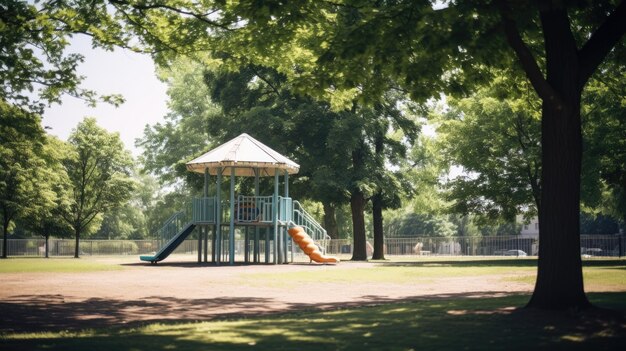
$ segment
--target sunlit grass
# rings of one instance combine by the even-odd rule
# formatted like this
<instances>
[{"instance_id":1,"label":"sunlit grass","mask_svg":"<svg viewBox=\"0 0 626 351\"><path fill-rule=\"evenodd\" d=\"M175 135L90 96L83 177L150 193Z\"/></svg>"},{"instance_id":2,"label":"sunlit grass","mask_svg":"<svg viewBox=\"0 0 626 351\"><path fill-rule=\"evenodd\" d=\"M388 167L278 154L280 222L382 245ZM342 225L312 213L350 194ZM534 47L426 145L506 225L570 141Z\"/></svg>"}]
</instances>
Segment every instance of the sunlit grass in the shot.
<instances>
[{"instance_id":1,"label":"sunlit grass","mask_svg":"<svg viewBox=\"0 0 626 351\"><path fill-rule=\"evenodd\" d=\"M0 260L0 273L32 273L36 272L57 273L75 273L97 271L105 271L122 269L121 265L110 264L83 259L65 258L51 258L47 259L39 258L10 258Z\"/></svg>"},{"instance_id":2,"label":"sunlit grass","mask_svg":"<svg viewBox=\"0 0 626 351\"><path fill-rule=\"evenodd\" d=\"M240 278L243 284L264 285L269 281L282 287L310 283L341 283L345 284L367 282L398 284L416 284L432 282L439 278L479 276L506 274L529 274L536 271L536 261L530 259L526 264L507 260L487 261L486 265L483 261L453 261L447 260L440 260L413 262L394 262L372 263L370 267L351 267L351 263L342 263L344 266L326 266L313 270L267 273L241 274Z\"/></svg>"},{"instance_id":3,"label":"sunlit grass","mask_svg":"<svg viewBox=\"0 0 626 351\"><path fill-rule=\"evenodd\" d=\"M583 262L583 277L586 290L603 291L626 290L626 261L620 260L607 260L603 261ZM536 270L526 274L513 277L506 277L505 280L529 284L530 285L534 284L536 279Z\"/></svg>"}]
</instances>

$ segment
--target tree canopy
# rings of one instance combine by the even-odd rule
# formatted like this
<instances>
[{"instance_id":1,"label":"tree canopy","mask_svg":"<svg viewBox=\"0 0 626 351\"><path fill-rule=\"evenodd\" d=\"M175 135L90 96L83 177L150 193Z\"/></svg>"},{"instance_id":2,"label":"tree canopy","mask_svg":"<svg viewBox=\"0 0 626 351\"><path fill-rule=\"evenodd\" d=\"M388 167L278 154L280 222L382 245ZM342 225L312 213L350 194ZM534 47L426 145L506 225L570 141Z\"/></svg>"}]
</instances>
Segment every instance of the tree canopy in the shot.
<instances>
[{"instance_id":1,"label":"tree canopy","mask_svg":"<svg viewBox=\"0 0 626 351\"><path fill-rule=\"evenodd\" d=\"M96 229L92 227L96 220L101 220L102 213L115 209L130 199L134 185L130 177L132 165L132 157L124 148L118 133L110 133L97 125L95 118L85 118L74 130L69 139L69 144L72 148L63 162L71 183L71 201L69 207L61 214L74 231L76 243L75 257L79 257L79 241L81 233Z\"/></svg>"},{"instance_id":2,"label":"tree canopy","mask_svg":"<svg viewBox=\"0 0 626 351\"><path fill-rule=\"evenodd\" d=\"M449 197L453 202L453 212L465 214L473 214L492 220L504 219L509 222L513 222L518 214L523 213L528 218L536 215L540 205L541 190L540 185L541 159L540 128L540 103L524 81L516 80L514 75L503 73L488 86L467 98L449 100L450 110L445 113L441 125L437 130L440 134L438 142L450 163L463 167L464 172L448 183Z\"/></svg>"},{"instance_id":3,"label":"tree canopy","mask_svg":"<svg viewBox=\"0 0 626 351\"><path fill-rule=\"evenodd\" d=\"M124 101L119 95L99 95L94 91L82 88L80 84L84 78L77 73L77 67L85 58L79 53L68 53L69 37L79 34L87 35L93 38L93 45L111 50L114 46L128 46L129 38L121 23L109 13L106 1L85 2L81 1L40 1L32 2L17 0L7 0L0 4L0 77L1 84L0 99L24 109L40 113L49 103L59 103L62 95L67 94L83 99L90 104L94 104L99 100L117 104Z\"/></svg>"},{"instance_id":4,"label":"tree canopy","mask_svg":"<svg viewBox=\"0 0 626 351\"><path fill-rule=\"evenodd\" d=\"M42 172L44 161L42 157L45 135L38 115L29 112L0 100L0 215L2 219L3 239L4 243L2 257L7 257L7 240L9 229L17 218L39 210L43 207L47 207L53 200L48 188L44 186L38 186L39 179L44 179L41 183L46 184Z\"/></svg>"}]
</instances>

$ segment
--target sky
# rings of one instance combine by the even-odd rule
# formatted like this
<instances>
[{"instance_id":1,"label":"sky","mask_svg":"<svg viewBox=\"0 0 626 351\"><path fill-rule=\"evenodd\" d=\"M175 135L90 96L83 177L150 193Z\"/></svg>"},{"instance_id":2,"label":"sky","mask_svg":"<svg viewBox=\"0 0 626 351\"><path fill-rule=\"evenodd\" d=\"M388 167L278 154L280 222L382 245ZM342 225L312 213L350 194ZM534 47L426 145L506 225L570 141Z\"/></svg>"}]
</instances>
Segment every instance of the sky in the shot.
<instances>
[{"instance_id":1,"label":"sky","mask_svg":"<svg viewBox=\"0 0 626 351\"><path fill-rule=\"evenodd\" d=\"M141 151L135 147L135 139L142 137L145 124L154 124L162 120L167 111L167 104L166 85L160 81L156 77L154 64L149 56L135 53L128 50L118 49L112 52L91 48L91 40L83 36L72 38L72 44L68 52L81 53L85 58L85 62L78 67L78 72L85 77L81 87L93 90L100 94L122 94L126 102L118 107L104 103L100 103L94 108L87 106L84 101L70 96L65 96L61 104L52 105L43 114L43 125L51 128L47 132L66 140L74 127L86 116L97 118L98 124L102 127L112 132L118 132L127 149L135 156L139 155Z\"/></svg>"}]
</instances>

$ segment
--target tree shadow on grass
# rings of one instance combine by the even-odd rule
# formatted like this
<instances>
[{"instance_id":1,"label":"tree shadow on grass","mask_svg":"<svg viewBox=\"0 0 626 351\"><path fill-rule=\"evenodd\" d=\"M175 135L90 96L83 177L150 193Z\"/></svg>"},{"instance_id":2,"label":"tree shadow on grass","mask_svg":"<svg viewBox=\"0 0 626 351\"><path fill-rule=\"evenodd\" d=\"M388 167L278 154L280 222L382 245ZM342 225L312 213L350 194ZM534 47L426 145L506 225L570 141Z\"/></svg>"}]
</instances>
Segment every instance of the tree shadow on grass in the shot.
<instances>
[{"instance_id":1,"label":"tree shadow on grass","mask_svg":"<svg viewBox=\"0 0 626 351\"><path fill-rule=\"evenodd\" d=\"M443 296L435 295L410 301L390 303L375 296L369 298L376 306L360 307L338 304L330 311L305 311L306 304L298 304L288 307L296 312L251 317L238 315L236 319L216 322L183 324L184 320L160 321L161 324L131 329L117 326L86 332L78 337L71 334L58 334L54 337L44 336L25 339L0 339L0 348L10 350L118 350L122 351L163 350L405 350L413 349L432 350L621 350L626 340L626 316L624 312L606 311L598 309L584 312L549 312L516 308L526 301L526 295L469 298L461 294ZM616 302L624 308L626 293L592 294L592 298ZM191 300L187 309L194 305L201 309L203 301ZM158 306L157 301L144 304ZM120 303L113 301L101 301L101 303ZM235 299L234 303L248 303ZM230 302L218 300L214 303Z\"/></svg>"},{"instance_id":2,"label":"tree shadow on grass","mask_svg":"<svg viewBox=\"0 0 626 351\"><path fill-rule=\"evenodd\" d=\"M11 297L0 302L1 317L0 322L0 332L31 332L77 330L89 328L107 328L123 326L129 327L149 323L174 321L187 322L267 315L297 311L330 310L417 300L461 298L473 297L469 294L443 294L401 299L394 299L379 295L364 295L354 302L306 303L285 303L268 298L248 297L220 297L201 299L183 299L166 296L150 296L142 299L128 300L93 298L79 300L67 295L27 295ZM505 296L506 292L482 292L480 296Z\"/></svg>"}]
</instances>

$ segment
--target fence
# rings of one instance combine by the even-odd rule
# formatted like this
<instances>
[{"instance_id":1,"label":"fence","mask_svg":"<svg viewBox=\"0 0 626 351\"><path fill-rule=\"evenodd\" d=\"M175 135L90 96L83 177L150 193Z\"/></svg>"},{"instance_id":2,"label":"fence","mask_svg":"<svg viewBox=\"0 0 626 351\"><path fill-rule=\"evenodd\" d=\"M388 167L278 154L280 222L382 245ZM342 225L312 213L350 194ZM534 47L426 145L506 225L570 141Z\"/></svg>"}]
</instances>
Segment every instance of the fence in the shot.
<instances>
[{"instance_id":1,"label":"fence","mask_svg":"<svg viewBox=\"0 0 626 351\"><path fill-rule=\"evenodd\" d=\"M517 236L491 236L487 237L428 237L386 238L384 246L385 255L393 256L402 255L474 256L537 256L539 247L539 239ZM626 235L581 235L581 255L588 256L621 257L626 255ZM332 240L327 249L328 254L352 254L352 240ZM368 245L368 255L371 255L371 245Z\"/></svg>"},{"instance_id":2,"label":"fence","mask_svg":"<svg viewBox=\"0 0 626 351\"><path fill-rule=\"evenodd\" d=\"M514 236L492 236L490 237L427 237L389 238L385 239L385 255L394 256L402 255L407 256L431 255L444 256L526 256L537 256L539 243L537 239ZM80 255L133 255L150 254L158 249L158 240L80 240ZM581 235L581 255L586 256L621 257L626 255L626 235ZM45 239L9 239L7 247L8 256L38 256L43 257L45 253ZM75 243L74 239L50 239L49 244L49 256L74 256ZM326 247L326 253L332 255L351 254L353 246L351 240L339 239L328 240ZM185 241L173 252L179 254L197 254L197 240L190 239ZM236 253L244 253L245 240L237 240L235 247ZM371 245L368 245L368 255L371 255ZM3 243L0 239L0 251ZM296 244L296 253L300 252Z\"/></svg>"}]
</instances>

